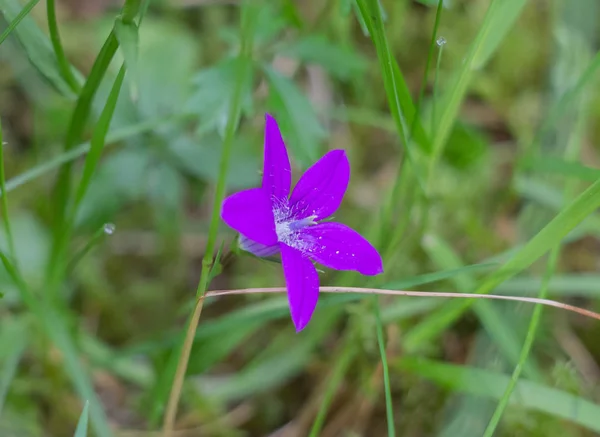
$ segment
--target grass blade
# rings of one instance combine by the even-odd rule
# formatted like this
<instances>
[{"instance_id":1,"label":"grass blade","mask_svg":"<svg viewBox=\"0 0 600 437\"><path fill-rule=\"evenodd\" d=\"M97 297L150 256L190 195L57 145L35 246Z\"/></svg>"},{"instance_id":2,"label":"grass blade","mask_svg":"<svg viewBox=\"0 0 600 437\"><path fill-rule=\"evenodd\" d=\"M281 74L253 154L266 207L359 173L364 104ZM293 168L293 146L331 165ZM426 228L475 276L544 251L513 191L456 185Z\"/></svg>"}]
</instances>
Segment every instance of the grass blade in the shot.
<instances>
[{"instance_id":1,"label":"grass blade","mask_svg":"<svg viewBox=\"0 0 600 437\"><path fill-rule=\"evenodd\" d=\"M92 67L90 74L85 83L80 93L74 110L73 111L65 140L64 148L65 152L71 151L81 139L91 110L92 101L99 86L118 47L118 43L113 31L108 37L98 55ZM56 185L54 197L55 211L55 228L62 229L65 218L68 202L70 198L71 184L71 178L72 162L67 162L61 167Z\"/></svg>"},{"instance_id":2,"label":"grass blade","mask_svg":"<svg viewBox=\"0 0 600 437\"><path fill-rule=\"evenodd\" d=\"M75 432L74 437L86 437L87 435L88 424L89 412L89 403L90 402L86 401L78 422Z\"/></svg>"},{"instance_id":3,"label":"grass blade","mask_svg":"<svg viewBox=\"0 0 600 437\"><path fill-rule=\"evenodd\" d=\"M61 167L65 163L73 161L83 156L89 152L91 143L87 142L79 145L67 152L62 153L56 157L51 159L16 176L6 182L6 191L9 192L46 174ZM108 145L131 137L172 123L178 120L189 118L189 113L182 113L167 118L163 117L140 122L131 126L108 132L106 139L107 146Z\"/></svg>"},{"instance_id":4,"label":"grass blade","mask_svg":"<svg viewBox=\"0 0 600 437\"><path fill-rule=\"evenodd\" d=\"M343 345L342 353L336 360L328 381L319 410L309 434L309 437L318 437L321 430L324 424L327 412L330 405L337 390L357 351L355 345L350 341Z\"/></svg>"},{"instance_id":5,"label":"grass blade","mask_svg":"<svg viewBox=\"0 0 600 437\"><path fill-rule=\"evenodd\" d=\"M90 143L90 149L86 157L81 180L80 181L76 192L70 219L73 220L78 208L86 193L105 146L107 133L114 113L119 95L125 75L125 66L123 65L120 69L114 82L104 107L98 121L95 126Z\"/></svg>"},{"instance_id":6,"label":"grass blade","mask_svg":"<svg viewBox=\"0 0 600 437\"><path fill-rule=\"evenodd\" d=\"M476 290L474 294L487 294L503 282L525 269L558 243L583 220L600 206L600 179L584 191L526 244L511 256L498 270L487 277ZM407 333L405 337L405 347L410 350L425 340L436 336L464 313L473 303L473 299L463 301L452 301Z\"/></svg>"},{"instance_id":7,"label":"grass blade","mask_svg":"<svg viewBox=\"0 0 600 437\"><path fill-rule=\"evenodd\" d=\"M511 398L511 396L517 384L521 374L521 370L526 363L537 332L537 330L541 317L543 305L536 305L533 312L525 340L523 345L518 363L514 370L496 409L484 433L484 437L492 437ZM547 297L548 291L548 283L556 268L560 252L559 247L555 247L551 252L548 262L547 272L538 297L543 299Z\"/></svg>"},{"instance_id":8,"label":"grass blade","mask_svg":"<svg viewBox=\"0 0 600 437\"><path fill-rule=\"evenodd\" d=\"M389 374L389 370L384 339L383 328L378 298L376 295L374 299L376 326L377 341L381 359L383 373L384 389L385 395L386 413L388 433L388 437L395 437L394 413L393 410L391 390Z\"/></svg>"},{"instance_id":9,"label":"grass blade","mask_svg":"<svg viewBox=\"0 0 600 437\"><path fill-rule=\"evenodd\" d=\"M118 19L115 23L114 30L122 52L129 75L130 94L133 101L136 101L138 97L139 81L138 56L139 48L139 31L138 27L134 22L128 23Z\"/></svg>"},{"instance_id":10,"label":"grass blade","mask_svg":"<svg viewBox=\"0 0 600 437\"><path fill-rule=\"evenodd\" d=\"M447 364L423 359L413 359L405 358L393 365L398 370L411 372L450 390L497 400L501 397L509 380L509 376L489 371L478 369L471 367ZM596 432L600 432L600 406L578 396L540 384L522 380L517 383L516 390L518 396L512 399L511 404L519 407L541 412L564 419Z\"/></svg>"},{"instance_id":11,"label":"grass blade","mask_svg":"<svg viewBox=\"0 0 600 437\"><path fill-rule=\"evenodd\" d=\"M21 22L31 11L35 5L40 1L38 0L31 0L25 5L9 24L5 30L4 30L0 36L0 43L1 45L4 41Z\"/></svg>"},{"instance_id":12,"label":"grass blade","mask_svg":"<svg viewBox=\"0 0 600 437\"><path fill-rule=\"evenodd\" d=\"M15 264L17 263L14 241L10 224L10 220L8 212L8 196L2 195L1 203L2 205L2 219L7 240L9 254ZM0 119L0 189L2 193L6 192L5 174L4 151L4 146L2 125Z\"/></svg>"},{"instance_id":13,"label":"grass blade","mask_svg":"<svg viewBox=\"0 0 600 437\"><path fill-rule=\"evenodd\" d=\"M403 109L413 107L404 91L403 88L398 86L398 83L406 83L391 53L383 25L383 19L381 9L378 2L374 0L357 0L357 4L369 31L377 52L389 106L395 121L398 133L406 150L407 155L419 183L424 192L424 186L422 178L424 174L419 158L408 136L411 123L418 115L413 109L412 117Z\"/></svg>"},{"instance_id":14,"label":"grass blade","mask_svg":"<svg viewBox=\"0 0 600 437\"><path fill-rule=\"evenodd\" d=\"M73 73L72 67L67 59L60 39L55 8L55 0L47 0L46 5L49 31L52 44L58 65L59 70L63 78L73 92L78 93L80 90L80 85Z\"/></svg>"},{"instance_id":15,"label":"grass blade","mask_svg":"<svg viewBox=\"0 0 600 437\"><path fill-rule=\"evenodd\" d=\"M485 301L475 303L474 310L481 323L507 360L511 364L515 366L519 359L520 345L520 339L512 324L507 323L501 312L489 302ZM442 268L460 268L462 261L459 256L448 243L436 235L430 234L425 237L424 249L437 267ZM477 281L466 272L453 276L450 280L458 291L467 292L476 288ZM524 366L526 375L533 379L541 379L541 372L535 364L527 362Z\"/></svg>"}]
</instances>

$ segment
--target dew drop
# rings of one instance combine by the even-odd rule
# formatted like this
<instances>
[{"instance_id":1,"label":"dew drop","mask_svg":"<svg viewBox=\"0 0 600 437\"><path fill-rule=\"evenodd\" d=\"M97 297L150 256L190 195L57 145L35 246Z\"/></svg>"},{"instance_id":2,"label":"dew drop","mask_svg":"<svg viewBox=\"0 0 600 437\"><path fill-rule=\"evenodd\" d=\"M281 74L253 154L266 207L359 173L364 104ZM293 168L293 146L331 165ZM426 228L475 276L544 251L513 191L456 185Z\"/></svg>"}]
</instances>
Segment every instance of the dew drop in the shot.
<instances>
[{"instance_id":1,"label":"dew drop","mask_svg":"<svg viewBox=\"0 0 600 437\"><path fill-rule=\"evenodd\" d=\"M111 235L115 232L116 228L115 224L111 223L105 223L103 226L103 230L106 235Z\"/></svg>"},{"instance_id":2,"label":"dew drop","mask_svg":"<svg viewBox=\"0 0 600 437\"><path fill-rule=\"evenodd\" d=\"M339 251L334 252L337 254L339 254Z\"/></svg>"},{"instance_id":3,"label":"dew drop","mask_svg":"<svg viewBox=\"0 0 600 437\"><path fill-rule=\"evenodd\" d=\"M444 46L447 42L445 38L444 37L440 37L436 40L436 44L440 47Z\"/></svg>"}]
</instances>

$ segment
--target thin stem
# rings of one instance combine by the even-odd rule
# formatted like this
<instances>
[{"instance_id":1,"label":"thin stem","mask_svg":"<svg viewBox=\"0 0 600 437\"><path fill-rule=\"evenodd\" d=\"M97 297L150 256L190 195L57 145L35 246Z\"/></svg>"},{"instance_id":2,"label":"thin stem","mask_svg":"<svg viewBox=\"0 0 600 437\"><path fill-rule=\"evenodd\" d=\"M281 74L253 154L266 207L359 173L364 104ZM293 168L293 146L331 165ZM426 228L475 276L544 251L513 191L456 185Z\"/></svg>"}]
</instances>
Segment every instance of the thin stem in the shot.
<instances>
[{"instance_id":1,"label":"thin stem","mask_svg":"<svg viewBox=\"0 0 600 437\"><path fill-rule=\"evenodd\" d=\"M8 201L6 193L5 176L4 147L2 126L0 120L0 189L2 193L2 197L1 201L2 207L2 217L8 246L9 254L15 267L18 267L17 263L15 247L8 212Z\"/></svg>"},{"instance_id":2,"label":"thin stem","mask_svg":"<svg viewBox=\"0 0 600 437\"><path fill-rule=\"evenodd\" d=\"M483 437L492 437L510 400L512 394L517 384L534 341L542 314L543 305L536 304L532 316L525 341L522 347L518 363L513 372L511 378L499 403L496 408L492 417L485 430ZM555 270L558 260L560 252L560 246L556 246L550 253L548 264L539 295L542 297L547 296L550 280Z\"/></svg>"},{"instance_id":3,"label":"thin stem","mask_svg":"<svg viewBox=\"0 0 600 437\"><path fill-rule=\"evenodd\" d=\"M445 45L445 41L444 43L438 45L439 47L438 55L436 65L434 77L433 92L432 106L431 117L431 132L434 132L435 128L436 120L436 105L438 98L438 83L439 73L443 51Z\"/></svg>"},{"instance_id":4,"label":"thin stem","mask_svg":"<svg viewBox=\"0 0 600 437\"><path fill-rule=\"evenodd\" d=\"M425 69L424 76L415 109L415 113L409 134L409 138L411 138L414 130L417 118L419 115L420 109L427 84L431 63L435 50L437 38L437 33L441 19L441 13L443 9L443 0L438 0L432 36L430 43L426 64ZM438 69L437 68L435 77L437 80L437 73ZM438 55L438 68L439 66L439 53Z\"/></svg>"},{"instance_id":5,"label":"thin stem","mask_svg":"<svg viewBox=\"0 0 600 437\"><path fill-rule=\"evenodd\" d=\"M347 287L320 287L320 292L331 293L348 293L371 294L416 297L457 298L468 299L489 299L513 301L544 305L561 309L579 314L583 316L600 320L600 314L586 309L548 299L527 297L485 294L442 292L412 291L382 289L370 288ZM252 294L267 293L284 293L288 290L284 287L273 287L271 288L253 288L229 290L216 290L205 293L205 298L212 297L230 295Z\"/></svg>"},{"instance_id":6,"label":"thin stem","mask_svg":"<svg viewBox=\"0 0 600 437\"><path fill-rule=\"evenodd\" d=\"M533 345L541 317L542 309L542 305L536 305L528 327L527 335L523 345L518 363L513 372L510 380L485 430L484 437L492 437L497 427L508 404L522 372L523 367L527 359ZM585 116L580 116L573 132L571 139L567 144L564 154L564 159L570 161L578 160L581 150L581 141L580 134L583 130L585 121ZM557 267L561 250L560 244L552 249L547 263L547 267L538 296L540 298L546 298L549 290L549 283ZM568 180L563 190L565 199L570 199L574 197L577 184L575 180Z\"/></svg>"},{"instance_id":7,"label":"thin stem","mask_svg":"<svg viewBox=\"0 0 600 437\"><path fill-rule=\"evenodd\" d=\"M183 383L193 343L194 336L202 310L203 298L209 284L213 262L213 253L216 246L217 235L220 219L220 206L225 196L226 180L234 136L241 116L241 90L244 82L243 78L251 67L249 60L252 55L252 32L253 16L257 6L248 1L242 8L242 44L238 58L239 67L237 79L223 141L223 149L219 169L219 175L216 186L212 213L200 277L196 293L196 303L183 343L172 387L169 396L163 427L163 433L165 437L169 437L172 432Z\"/></svg>"},{"instance_id":8,"label":"thin stem","mask_svg":"<svg viewBox=\"0 0 600 437\"><path fill-rule=\"evenodd\" d=\"M69 62L66 57L61 41L58 29L55 7L55 0L47 0L47 11L48 25L51 42L55 53L60 73L69 86L75 93L79 93L80 89L80 86L74 75Z\"/></svg>"},{"instance_id":9,"label":"thin stem","mask_svg":"<svg viewBox=\"0 0 600 437\"><path fill-rule=\"evenodd\" d=\"M378 298L378 296L374 296L377 340L379 348L381 359L383 373L386 410L386 415L388 431L388 437L395 437L394 417L390 384L389 371L383 332L383 326Z\"/></svg>"},{"instance_id":10,"label":"thin stem","mask_svg":"<svg viewBox=\"0 0 600 437\"><path fill-rule=\"evenodd\" d=\"M0 36L0 43L1 45L4 41L12 32L17 26L30 12L33 8L40 0L32 0L27 3L15 18L11 21L7 27Z\"/></svg>"},{"instance_id":11,"label":"thin stem","mask_svg":"<svg viewBox=\"0 0 600 437\"><path fill-rule=\"evenodd\" d=\"M111 230L110 226L115 226L107 223L97 230L89 241L76 253L68 264L65 270L66 274L68 274L73 271L81 259L85 256L108 235L112 234L114 229Z\"/></svg>"},{"instance_id":12,"label":"thin stem","mask_svg":"<svg viewBox=\"0 0 600 437\"><path fill-rule=\"evenodd\" d=\"M183 345L181 351L180 359L173 383L166 409L165 417L163 425L163 437L170 437L172 434L177 412L178 402L180 398L184 379L190 354L192 347L196 330L203 306L204 298L200 297L196 302L188 327ZM183 367L181 363L185 364Z\"/></svg>"}]
</instances>

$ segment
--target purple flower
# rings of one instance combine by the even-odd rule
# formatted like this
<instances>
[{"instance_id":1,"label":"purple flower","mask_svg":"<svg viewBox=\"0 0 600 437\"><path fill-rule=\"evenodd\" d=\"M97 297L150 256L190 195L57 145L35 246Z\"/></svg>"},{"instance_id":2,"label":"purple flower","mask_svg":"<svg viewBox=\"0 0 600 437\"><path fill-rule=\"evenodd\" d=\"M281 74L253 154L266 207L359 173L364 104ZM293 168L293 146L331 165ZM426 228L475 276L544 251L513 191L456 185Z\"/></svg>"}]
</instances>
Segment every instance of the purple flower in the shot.
<instances>
[{"instance_id":1,"label":"purple flower","mask_svg":"<svg viewBox=\"0 0 600 437\"><path fill-rule=\"evenodd\" d=\"M346 153L342 150L333 150L326 154L303 174L290 196L291 170L286 148L275 119L267 114L264 145L264 163L262 187L238 192L225 199L222 206L221 217L231 227L240 233L240 247L260 257L274 255L280 251L287 288L291 316L297 331L301 331L309 322L317 303L319 291L319 278L313 261L337 270L354 270L366 275L377 275L383 271L382 259L376 249L365 239L355 231L340 223L330 222L318 223L334 213L339 206L349 183L350 168Z\"/></svg>"}]
</instances>

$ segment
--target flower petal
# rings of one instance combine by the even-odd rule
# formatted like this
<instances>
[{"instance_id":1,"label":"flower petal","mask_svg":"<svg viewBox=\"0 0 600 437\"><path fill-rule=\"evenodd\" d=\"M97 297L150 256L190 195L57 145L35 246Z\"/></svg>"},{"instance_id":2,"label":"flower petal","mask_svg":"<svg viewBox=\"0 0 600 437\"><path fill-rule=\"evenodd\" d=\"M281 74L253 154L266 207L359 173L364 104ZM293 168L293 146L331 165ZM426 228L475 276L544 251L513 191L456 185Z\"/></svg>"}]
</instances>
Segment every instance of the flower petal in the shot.
<instances>
[{"instance_id":1,"label":"flower petal","mask_svg":"<svg viewBox=\"0 0 600 437\"><path fill-rule=\"evenodd\" d=\"M382 260L378 252L367 240L354 230L340 223L330 222L308 227L302 230L302 238L307 248L307 252L316 262L337 270L354 270L366 275L376 275L383 272Z\"/></svg>"},{"instance_id":2,"label":"flower petal","mask_svg":"<svg viewBox=\"0 0 600 437\"><path fill-rule=\"evenodd\" d=\"M333 150L325 155L304 173L295 187L290 198L290 204L300 218L316 215L315 221L328 217L336 211L340 204L348 186L350 174L350 167L345 151L341 150Z\"/></svg>"},{"instance_id":3,"label":"flower petal","mask_svg":"<svg viewBox=\"0 0 600 437\"><path fill-rule=\"evenodd\" d=\"M297 332L301 331L309 322L316 306L318 300L319 290L319 279L316 269L308 257L304 255L299 251L281 243L282 262L287 288L288 298L292 320L296 328Z\"/></svg>"},{"instance_id":4,"label":"flower petal","mask_svg":"<svg viewBox=\"0 0 600 437\"><path fill-rule=\"evenodd\" d=\"M265 114L264 156L262 187L269 195L281 199L286 199L289 195L291 183L291 169L286 147L276 121L271 115Z\"/></svg>"},{"instance_id":5,"label":"flower petal","mask_svg":"<svg viewBox=\"0 0 600 437\"><path fill-rule=\"evenodd\" d=\"M259 187L253 189L245 190L232 195L225 199L222 205L221 216L225 223L246 237L263 245L270 246L277 243L277 236L275 230L275 223L270 199L267 193Z\"/></svg>"},{"instance_id":6,"label":"flower petal","mask_svg":"<svg viewBox=\"0 0 600 437\"><path fill-rule=\"evenodd\" d=\"M258 257L265 257L272 256L278 253L280 249L278 244L267 246L252 240L243 235L240 234L239 241L239 247L243 250L247 251Z\"/></svg>"}]
</instances>

